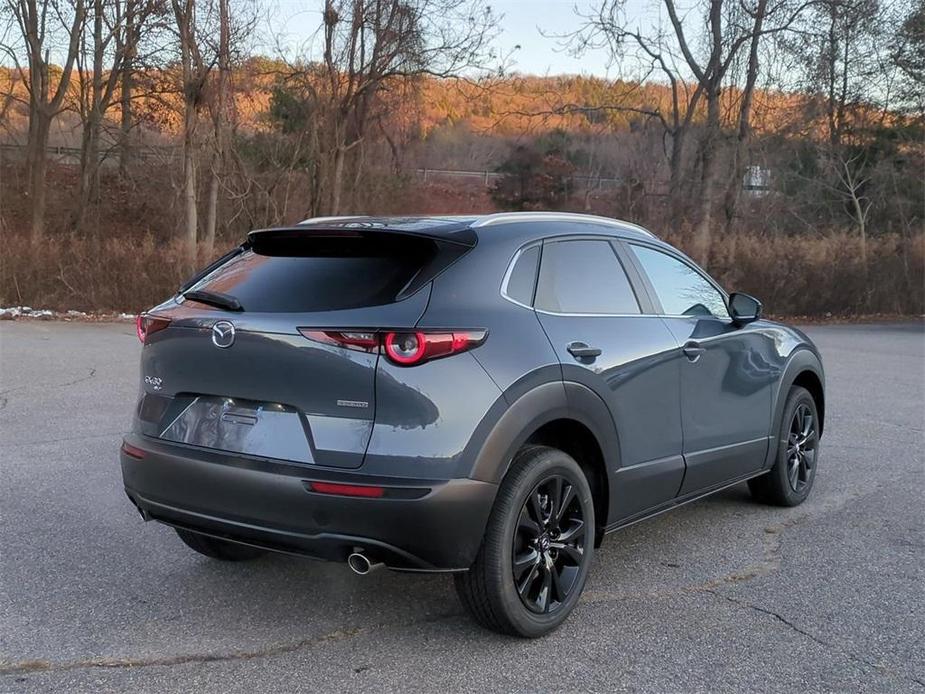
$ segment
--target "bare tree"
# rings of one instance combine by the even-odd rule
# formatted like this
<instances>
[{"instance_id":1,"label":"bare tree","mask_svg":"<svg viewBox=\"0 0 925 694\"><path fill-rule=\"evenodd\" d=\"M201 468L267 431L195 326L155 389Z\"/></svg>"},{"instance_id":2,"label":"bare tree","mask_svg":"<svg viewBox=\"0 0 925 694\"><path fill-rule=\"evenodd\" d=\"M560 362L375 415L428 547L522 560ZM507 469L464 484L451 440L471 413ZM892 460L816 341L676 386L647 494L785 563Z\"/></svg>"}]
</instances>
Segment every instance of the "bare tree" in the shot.
<instances>
[{"instance_id":1,"label":"bare tree","mask_svg":"<svg viewBox=\"0 0 925 694\"><path fill-rule=\"evenodd\" d=\"M606 48L614 61L638 61L644 71L636 77L641 84L654 74L658 74L668 83L670 90L670 105L666 110L660 103L644 110L633 104L606 104L585 106L585 111L600 110L634 112L658 122L663 130L669 167L669 194L672 205L672 217L681 217L681 202L685 170L684 152L690 130L704 92L701 83L686 78L672 49L673 39L664 27L655 25L646 33L626 22L625 1L611 0L600 4L594 13L581 15L584 24L579 31L562 37L573 52L580 54L591 48Z\"/></svg>"},{"instance_id":2,"label":"bare tree","mask_svg":"<svg viewBox=\"0 0 925 694\"><path fill-rule=\"evenodd\" d=\"M116 52L121 58L121 64L118 71L119 79L120 130L119 139L119 165L120 175L124 177L127 173L131 144L130 139L133 126L132 101L134 90L134 77L135 63L143 25L143 17L139 17L141 7L147 7L153 12L155 8L155 2L146 2L146 0L125 0L123 19L123 30L115 34Z\"/></svg>"},{"instance_id":3,"label":"bare tree","mask_svg":"<svg viewBox=\"0 0 925 694\"><path fill-rule=\"evenodd\" d=\"M218 77L211 109L214 141L208 197L204 240L206 257L211 258L213 254L217 223L219 189L226 157L225 148L226 144L227 110L230 104L228 93L231 69L229 0L218 0L219 8L219 42L217 54Z\"/></svg>"},{"instance_id":4,"label":"bare tree","mask_svg":"<svg viewBox=\"0 0 925 694\"><path fill-rule=\"evenodd\" d=\"M834 148L840 147L852 127L851 119L857 107L864 103L870 103L886 95L881 92L887 85L884 70L887 59L887 19L878 0L819 0L804 17L795 36L786 37L785 46L797 59L796 87L822 96L828 143Z\"/></svg>"},{"instance_id":5,"label":"bare tree","mask_svg":"<svg viewBox=\"0 0 925 694\"><path fill-rule=\"evenodd\" d=\"M667 26L656 20L646 31L634 27L627 18L624 0L603 0L596 13L585 16L585 26L570 39L574 48L605 45L617 60L630 56L646 68L645 77L654 70L662 73L671 85L672 104L669 118L658 114L671 138L671 195L678 197L686 140L703 101L706 110L697 149L696 169L698 173L695 254L702 263L708 263L720 186L720 156L724 141L724 122L721 97L743 48L749 46L749 67L739 104L737 120L740 144L748 140L752 96L758 76L758 49L763 36L787 31L813 0L800 3L780 0L772 6L765 0L742 0L738 5L739 11L731 11L733 0L699 0L688 13L699 13L704 19L703 25L687 20L676 0L662 0L668 20ZM729 201L734 209L735 199Z\"/></svg>"},{"instance_id":6,"label":"bare tree","mask_svg":"<svg viewBox=\"0 0 925 694\"><path fill-rule=\"evenodd\" d=\"M724 197L725 231L730 232L742 188L744 175L748 164L748 145L752 135L751 119L755 88L757 84L759 73L759 49L769 0L758 0L753 10L744 10L753 16L753 31L750 39L745 78L741 91L735 140L732 156L733 160L727 177Z\"/></svg>"},{"instance_id":7,"label":"bare tree","mask_svg":"<svg viewBox=\"0 0 925 694\"><path fill-rule=\"evenodd\" d=\"M183 106L182 138L184 223L183 232L186 248L186 261L191 270L197 265L198 218L197 201L198 177L196 157L197 149L197 133L199 121L199 110L203 102L205 83L214 64L206 60L200 46L200 27L197 21L197 4L195 0L171 0L175 21L175 28L180 61L181 79L180 88Z\"/></svg>"},{"instance_id":8,"label":"bare tree","mask_svg":"<svg viewBox=\"0 0 925 694\"><path fill-rule=\"evenodd\" d=\"M909 0L906 12L900 15L900 25L889 43L891 61L900 70L900 83L896 100L907 112L918 115L919 119L925 119L925 2Z\"/></svg>"},{"instance_id":9,"label":"bare tree","mask_svg":"<svg viewBox=\"0 0 925 694\"><path fill-rule=\"evenodd\" d=\"M303 91L313 95L315 115L321 119L321 150L317 168L318 194L312 203L312 213L339 214L344 208L344 184L349 155L361 149L371 127L378 121L379 94L400 82L408 83L426 75L449 77L470 69L484 69L485 64L494 58L487 45L494 31L491 12L482 0L463 3L453 0L326 0L323 16L323 50L320 64L305 63L295 66L290 81L299 83Z\"/></svg>"},{"instance_id":10,"label":"bare tree","mask_svg":"<svg viewBox=\"0 0 925 694\"><path fill-rule=\"evenodd\" d=\"M77 58L78 80L80 88L79 111L82 123L82 137L79 187L73 221L75 228L82 226L88 205L99 196L99 174L101 155L101 137L104 118L112 105L120 82L124 85L126 77L125 63L137 40L132 34L137 34L157 5L153 0L92 0L88 18L89 40L84 39ZM122 100L132 97L123 95Z\"/></svg>"},{"instance_id":11,"label":"bare tree","mask_svg":"<svg viewBox=\"0 0 925 694\"><path fill-rule=\"evenodd\" d=\"M2 47L13 62L29 96L29 124L26 161L27 167L27 187L31 205L31 219L30 232L33 242L39 241L44 235L46 192L47 149L52 121L63 110L80 44L80 39L86 15L85 0L75 0L71 3L52 0L6 0L7 8L14 19L23 41L27 64L23 66L15 49L10 46ZM50 70L52 45L58 35L62 40L61 50L62 64L60 72Z\"/></svg>"},{"instance_id":12,"label":"bare tree","mask_svg":"<svg viewBox=\"0 0 925 694\"><path fill-rule=\"evenodd\" d=\"M234 131L235 111L233 77L236 65L241 65L240 57L257 22L256 4L239 0L232 6L231 0L216 0L218 5L218 44L210 43L210 49L217 65L208 93L208 106L212 124L210 174L204 233L204 251L207 257L212 257L220 214L219 195L228 175L231 141Z\"/></svg>"}]
</instances>

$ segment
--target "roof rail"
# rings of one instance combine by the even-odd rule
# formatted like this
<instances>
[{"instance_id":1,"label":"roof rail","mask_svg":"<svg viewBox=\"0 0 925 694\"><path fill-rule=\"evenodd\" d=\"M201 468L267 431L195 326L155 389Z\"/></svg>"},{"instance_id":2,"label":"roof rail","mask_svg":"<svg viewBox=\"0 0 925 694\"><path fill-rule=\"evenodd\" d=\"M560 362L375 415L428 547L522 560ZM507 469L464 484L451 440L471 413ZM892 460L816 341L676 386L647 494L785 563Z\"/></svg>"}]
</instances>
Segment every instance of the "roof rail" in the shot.
<instances>
[{"instance_id":1,"label":"roof rail","mask_svg":"<svg viewBox=\"0 0 925 694\"><path fill-rule=\"evenodd\" d=\"M652 232L636 224L601 216L576 213L544 212L507 212L486 215L477 220L471 227L476 228L490 226L496 224L523 221L538 221L542 222L551 221L567 221L575 223L583 223L604 225L623 228L628 228L653 238L657 238Z\"/></svg>"},{"instance_id":2,"label":"roof rail","mask_svg":"<svg viewBox=\"0 0 925 694\"><path fill-rule=\"evenodd\" d=\"M298 223L298 225L326 222L349 220L350 219L362 219L368 217L367 215L347 215L345 216L329 216L308 218Z\"/></svg>"}]
</instances>

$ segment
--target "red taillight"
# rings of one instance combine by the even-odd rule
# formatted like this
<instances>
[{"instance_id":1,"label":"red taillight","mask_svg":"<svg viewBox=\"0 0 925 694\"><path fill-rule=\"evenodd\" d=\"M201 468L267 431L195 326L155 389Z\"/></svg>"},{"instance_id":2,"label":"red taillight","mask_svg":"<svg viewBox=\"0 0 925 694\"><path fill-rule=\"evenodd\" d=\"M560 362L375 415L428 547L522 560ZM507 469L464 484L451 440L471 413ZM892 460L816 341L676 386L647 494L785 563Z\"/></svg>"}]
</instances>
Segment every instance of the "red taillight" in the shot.
<instances>
[{"instance_id":1,"label":"red taillight","mask_svg":"<svg viewBox=\"0 0 925 694\"><path fill-rule=\"evenodd\" d=\"M125 442L123 442L121 447L121 451L130 457L137 459L143 459L146 455L145 451Z\"/></svg>"},{"instance_id":2,"label":"red taillight","mask_svg":"<svg viewBox=\"0 0 925 694\"><path fill-rule=\"evenodd\" d=\"M308 483L310 491L323 494L370 498L382 498L385 492L384 487L365 485L355 485L312 481Z\"/></svg>"},{"instance_id":3,"label":"red taillight","mask_svg":"<svg viewBox=\"0 0 925 694\"><path fill-rule=\"evenodd\" d=\"M305 337L315 341L368 352L373 352L379 349L394 363L401 366L412 366L434 359L462 352L482 344L488 335L486 330L447 331L443 330L395 331L382 332L358 330L343 331L318 330L300 327L299 332Z\"/></svg>"},{"instance_id":4,"label":"red taillight","mask_svg":"<svg viewBox=\"0 0 925 694\"><path fill-rule=\"evenodd\" d=\"M378 348L379 343L378 334L373 331L334 331L314 330L299 328L300 333L305 337L315 341L371 352Z\"/></svg>"},{"instance_id":5,"label":"red taillight","mask_svg":"<svg viewBox=\"0 0 925 694\"><path fill-rule=\"evenodd\" d=\"M139 314L136 318L136 332L139 339L144 345L148 337L154 333L167 327L170 323L169 319L152 316L145 314Z\"/></svg>"},{"instance_id":6,"label":"red taillight","mask_svg":"<svg viewBox=\"0 0 925 694\"><path fill-rule=\"evenodd\" d=\"M424 360L427 351L428 337L423 332L401 333L390 332L385 335L383 342L386 355L394 362L401 365L411 365L419 363Z\"/></svg>"}]
</instances>

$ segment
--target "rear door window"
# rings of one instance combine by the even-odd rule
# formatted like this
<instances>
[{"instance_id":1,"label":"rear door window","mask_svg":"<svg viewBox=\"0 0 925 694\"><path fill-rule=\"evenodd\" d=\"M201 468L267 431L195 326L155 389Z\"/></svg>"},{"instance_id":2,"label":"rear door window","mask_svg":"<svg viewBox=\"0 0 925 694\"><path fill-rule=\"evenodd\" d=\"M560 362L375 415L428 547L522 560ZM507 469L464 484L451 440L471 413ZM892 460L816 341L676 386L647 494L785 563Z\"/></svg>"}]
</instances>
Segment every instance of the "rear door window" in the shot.
<instances>
[{"instance_id":1,"label":"rear door window","mask_svg":"<svg viewBox=\"0 0 925 694\"><path fill-rule=\"evenodd\" d=\"M585 314L640 314L640 307L631 285L610 242L596 239L575 239L562 241L548 241L544 243L539 277L536 291L535 308L554 313Z\"/></svg>"},{"instance_id":2,"label":"rear door window","mask_svg":"<svg viewBox=\"0 0 925 694\"><path fill-rule=\"evenodd\" d=\"M389 234L343 234L327 236L323 234L300 234L296 232L288 238L276 238L258 242L251 248L232 258L191 286L189 290L206 290L229 295L237 299L246 312L304 312L348 309L392 303L438 253L435 242L428 239Z\"/></svg>"},{"instance_id":3,"label":"rear door window","mask_svg":"<svg viewBox=\"0 0 925 694\"><path fill-rule=\"evenodd\" d=\"M630 247L638 259L657 295L666 316L714 316L720 318L729 318L723 294L698 271L688 264L670 255L647 247L631 244Z\"/></svg>"}]
</instances>

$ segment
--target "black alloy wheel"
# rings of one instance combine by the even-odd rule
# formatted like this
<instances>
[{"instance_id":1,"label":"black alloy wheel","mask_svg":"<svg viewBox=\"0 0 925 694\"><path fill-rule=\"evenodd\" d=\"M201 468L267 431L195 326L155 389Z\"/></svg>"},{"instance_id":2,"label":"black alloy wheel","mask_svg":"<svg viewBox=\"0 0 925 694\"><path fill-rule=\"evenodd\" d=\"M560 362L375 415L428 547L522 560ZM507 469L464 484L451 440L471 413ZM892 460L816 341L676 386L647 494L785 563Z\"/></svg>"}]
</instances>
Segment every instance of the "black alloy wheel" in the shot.
<instances>
[{"instance_id":1,"label":"black alloy wheel","mask_svg":"<svg viewBox=\"0 0 925 694\"><path fill-rule=\"evenodd\" d=\"M813 412L807 404L801 403L797 407L793 414L790 425L787 447L787 465L788 481L792 490L800 494L809 482L815 463L816 447L818 440Z\"/></svg>"},{"instance_id":2,"label":"black alloy wheel","mask_svg":"<svg viewBox=\"0 0 925 694\"><path fill-rule=\"evenodd\" d=\"M542 614L556 611L564 604L574 587L584 559L585 525L582 506L577 497L575 486L561 475L553 475L542 480L529 494L520 512L514 535L512 559L512 571L518 594L524 605L532 612Z\"/></svg>"},{"instance_id":3,"label":"black alloy wheel","mask_svg":"<svg viewBox=\"0 0 925 694\"><path fill-rule=\"evenodd\" d=\"M754 498L763 503L782 506L795 506L801 504L808 496L812 488L818 467L821 426L817 405L811 393L800 386L793 386L790 390L784 405L779 426L779 434L776 440L775 460L773 466L764 474L748 481L748 486Z\"/></svg>"},{"instance_id":4,"label":"black alloy wheel","mask_svg":"<svg viewBox=\"0 0 925 694\"><path fill-rule=\"evenodd\" d=\"M539 445L527 445L517 453L501 484L475 561L468 571L454 574L457 592L464 606L481 625L506 634L534 638L547 634L563 622L578 602L587 579L595 548L596 531L595 504L587 472L570 456L561 450Z\"/></svg>"}]
</instances>

